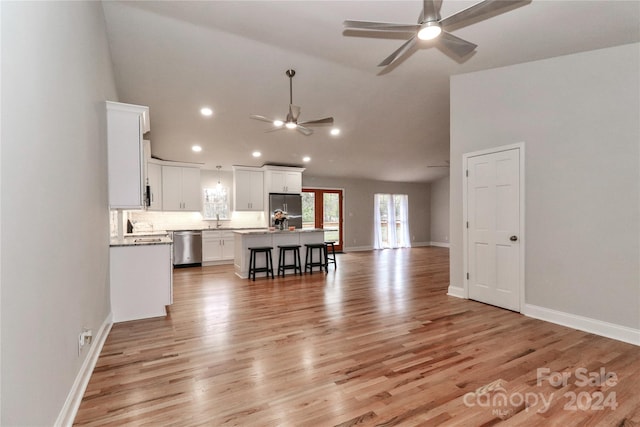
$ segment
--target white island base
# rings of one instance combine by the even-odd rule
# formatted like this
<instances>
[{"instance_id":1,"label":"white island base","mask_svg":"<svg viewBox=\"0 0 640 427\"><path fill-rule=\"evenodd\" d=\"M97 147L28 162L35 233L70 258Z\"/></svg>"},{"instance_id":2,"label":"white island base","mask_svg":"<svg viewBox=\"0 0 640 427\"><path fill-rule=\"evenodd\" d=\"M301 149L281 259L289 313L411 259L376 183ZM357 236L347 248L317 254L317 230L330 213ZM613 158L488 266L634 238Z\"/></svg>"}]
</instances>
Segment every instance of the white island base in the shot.
<instances>
[{"instance_id":1,"label":"white island base","mask_svg":"<svg viewBox=\"0 0 640 427\"><path fill-rule=\"evenodd\" d=\"M273 261L274 275L277 275L279 259L279 245L290 245L297 244L301 245L300 254L303 272L304 271L305 253L305 244L318 243L324 243L324 231L321 229L299 229L292 231L243 230L235 231L235 252L234 263L236 275L242 278L247 278L249 269L250 247L268 246L273 247L272 254ZM258 255L256 261L256 268L265 267L265 257ZM285 264L293 264L292 253L288 253ZM260 273L262 277L266 273Z\"/></svg>"}]
</instances>

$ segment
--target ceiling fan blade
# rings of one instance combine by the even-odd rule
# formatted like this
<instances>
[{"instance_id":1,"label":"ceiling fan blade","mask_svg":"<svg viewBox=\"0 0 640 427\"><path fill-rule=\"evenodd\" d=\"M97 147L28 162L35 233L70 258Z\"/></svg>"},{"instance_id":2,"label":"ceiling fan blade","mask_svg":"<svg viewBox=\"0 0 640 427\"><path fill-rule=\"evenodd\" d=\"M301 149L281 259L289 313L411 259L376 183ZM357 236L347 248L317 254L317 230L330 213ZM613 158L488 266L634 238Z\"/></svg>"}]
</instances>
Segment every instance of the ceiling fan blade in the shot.
<instances>
[{"instance_id":1,"label":"ceiling fan blade","mask_svg":"<svg viewBox=\"0 0 640 427\"><path fill-rule=\"evenodd\" d=\"M347 29L358 30L371 30L378 31L401 32L415 32L420 29L420 25L416 24L409 24L387 23L381 22L359 21L347 20L342 23Z\"/></svg>"},{"instance_id":2,"label":"ceiling fan blade","mask_svg":"<svg viewBox=\"0 0 640 427\"><path fill-rule=\"evenodd\" d=\"M453 34L444 31L443 30L438 39L438 42L443 46L457 55L462 58L473 51L477 46L476 44L472 43L453 35Z\"/></svg>"},{"instance_id":3,"label":"ceiling fan blade","mask_svg":"<svg viewBox=\"0 0 640 427\"><path fill-rule=\"evenodd\" d=\"M313 130L299 125L297 125L296 130L297 130L306 136L308 136L312 134L313 132Z\"/></svg>"},{"instance_id":4,"label":"ceiling fan blade","mask_svg":"<svg viewBox=\"0 0 640 427\"><path fill-rule=\"evenodd\" d=\"M531 2L531 0L485 0L470 7L441 20L440 23L443 29L457 25L461 26L468 25L464 22L468 20L470 24L475 19L485 14L493 13L495 15L517 7L519 7Z\"/></svg>"},{"instance_id":5,"label":"ceiling fan blade","mask_svg":"<svg viewBox=\"0 0 640 427\"><path fill-rule=\"evenodd\" d=\"M280 126L278 127L274 127L265 131L265 133L272 132L284 129L286 129L286 127L284 126Z\"/></svg>"},{"instance_id":6,"label":"ceiling fan blade","mask_svg":"<svg viewBox=\"0 0 640 427\"><path fill-rule=\"evenodd\" d=\"M257 115L250 115L250 118L266 122L273 123L274 120L263 116Z\"/></svg>"},{"instance_id":7,"label":"ceiling fan blade","mask_svg":"<svg viewBox=\"0 0 640 427\"><path fill-rule=\"evenodd\" d=\"M407 41L403 45L382 61L378 66L387 66L393 63L398 58L415 45L417 40L417 36L414 36Z\"/></svg>"},{"instance_id":8,"label":"ceiling fan blade","mask_svg":"<svg viewBox=\"0 0 640 427\"><path fill-rule=\"evenodd\" d=\"M293 121L297 121L301 111L301 108L298 106L291 104L290 103L289 109L293 119Z\"/></svg>"},{"instance_id":9,"label":"ceiling fan blade","mask_svg":"<svg viewBox=\"0 0 640 427\"><path fill-rule=\"evenodd\" d=\"M421 13L419 22L438 21L441 19L437 8L434 0L423 0L423 10Z\"/></svg>"},{"instance_id":10,"label":"ceiling fan blade","mask_svg":"<svg viewBox=\"0 0 640 427\"><path fill-rule=\"evenodd\" d=\"M307 121L298 124L301 125L307 125L326 124L333 124L334 120L333 117L326 117L326 118Z\"/></svg>"}]
</instances>

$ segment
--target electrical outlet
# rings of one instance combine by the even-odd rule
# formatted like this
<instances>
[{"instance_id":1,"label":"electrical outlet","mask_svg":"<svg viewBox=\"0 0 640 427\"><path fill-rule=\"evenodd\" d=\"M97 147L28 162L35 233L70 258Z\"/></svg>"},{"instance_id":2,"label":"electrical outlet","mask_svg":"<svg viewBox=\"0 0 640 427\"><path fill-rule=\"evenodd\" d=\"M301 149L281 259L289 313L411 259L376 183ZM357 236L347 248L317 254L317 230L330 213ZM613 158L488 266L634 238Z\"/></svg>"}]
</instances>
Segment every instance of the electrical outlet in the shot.
<instances>
[{"instance_id":1,"label":"electrical outlet","mask_svg":"<svg viewBox=\"0 0 640 427\"><path fill-rule=\"evenodd\" d=\"M92 330L87 328L83 328L83 331L79 334L78 341L78 352L80 353L82 349L85 345L91 344L93 336L92 331Z\"/></svg>"}]
</instances>

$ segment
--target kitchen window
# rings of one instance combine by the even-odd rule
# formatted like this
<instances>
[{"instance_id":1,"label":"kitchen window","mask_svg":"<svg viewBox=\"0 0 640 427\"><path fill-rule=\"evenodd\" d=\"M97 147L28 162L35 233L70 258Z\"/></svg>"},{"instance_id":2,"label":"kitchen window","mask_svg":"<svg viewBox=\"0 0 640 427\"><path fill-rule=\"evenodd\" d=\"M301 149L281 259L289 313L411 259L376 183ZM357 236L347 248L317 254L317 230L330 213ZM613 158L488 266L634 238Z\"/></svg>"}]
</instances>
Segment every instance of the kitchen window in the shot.
<instances>
[{"instance_id":1,"label":"kitchen window","mask_svg":"<svg viewBox=\"0 0 640 427\"><path fill-rule=\"evenodd\" d=\"M214 220L217 219L230 219L229 210L229 192L227 187L218 184L215 188L204 188L203 207L203 215L204 219Z\"/></svg>"}]
</instances>

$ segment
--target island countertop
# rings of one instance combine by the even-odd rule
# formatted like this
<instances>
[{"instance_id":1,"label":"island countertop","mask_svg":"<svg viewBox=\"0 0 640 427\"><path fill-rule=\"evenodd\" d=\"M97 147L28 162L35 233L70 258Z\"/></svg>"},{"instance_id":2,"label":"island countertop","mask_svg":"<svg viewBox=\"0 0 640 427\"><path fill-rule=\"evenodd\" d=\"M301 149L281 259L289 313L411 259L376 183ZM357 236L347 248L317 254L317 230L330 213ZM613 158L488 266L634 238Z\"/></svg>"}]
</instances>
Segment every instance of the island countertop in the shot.
<instances>
[{"instance_id":1,"label":"island countertop","mask_svg":"<svg viewBox=\"0 0 640 427\"><path fill-rule=\"evenodd\" d=\"M295 229L291 231L287 229L283 230L270 230L265 228L263 229L259 229L237 230L233 230L234 233L246 235L255 235L278 234L289 234L298 233L321 232L325 230L318 228L311 228Z\"/></svg>"},{"instance_id":2,"label":"island countertop","mask_svg":"<svg viewBox=\"0 0 640 427\"><path fill-rule=\"evenodd\" d=\"M116 237L110 239L110 247L125 246L130 246L153 245L165 245L173 243L172 239L166 235L150 235L130 236L126 236L121 239Z\"/></svg>"}]
</instances>

